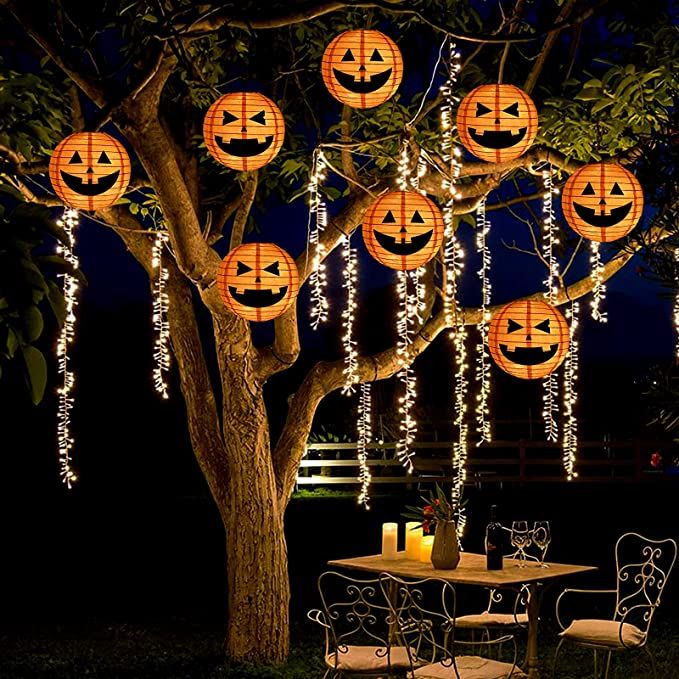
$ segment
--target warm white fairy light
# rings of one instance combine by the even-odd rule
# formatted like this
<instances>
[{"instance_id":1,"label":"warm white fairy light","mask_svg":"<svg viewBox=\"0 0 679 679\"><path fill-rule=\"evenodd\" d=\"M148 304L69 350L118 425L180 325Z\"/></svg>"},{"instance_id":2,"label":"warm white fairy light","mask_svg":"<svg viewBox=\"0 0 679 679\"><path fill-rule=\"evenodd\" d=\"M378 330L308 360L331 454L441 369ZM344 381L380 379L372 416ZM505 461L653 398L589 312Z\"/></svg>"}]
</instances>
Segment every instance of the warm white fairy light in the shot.
<instances>
[{"instance_id":1,"label":"warm white fairy light","mask_svg":"<svg viewBox=\"0 0 679 679\"><path fill-rule=\"evenodd\" d=\"M489 310L491 299L491 286L489 276L491 261L491 256L487 241L490 225L486 212L486 202L483 198L477 209L477 219L476 242L477 249L481 256L481 266L478 272L481 283L482 296L481 305L481 320L478 325L480 335L476 361L476 378L479 383L479 391L477 395L476 414L477 431L479 435L477 446L492 439L489 406L489 402L491 386L490 381L491 364L488 346L488 330L491 314Z\"/></svg>"},{"instance_id":2,"label":"warm white fairy light","mask_svg":"<svg viewBox=\"0 0 679 679\"><path fill-rule=\"evenodd\" d=\"M164 400L169 397L167 375L170 369L171 362L170 345L170 330L168 317L169 297L166 291L167 282L169 278L169 270L164 266L162 255L165 244L169 237L167 231L159 230L156 234L152 251L152 265L155 275L155 279L153 283L153 322L155 337L153 357L154 358L153 379L155 390Z\"/></svg>"},{"instance_id":3,"label":"warm white fairy light","mask_svg":"<svg viewBox=\"0 0 679 679\"><path fill-rule=\"evenodd\" d=\"M371 412L372 408L371 387L370 383L361 383L359 397L357 434L358 434L357 448L359 467L359 477L360 489L358 499L358 503L363 505L365 509L369 509L369 488L371 481L371 476L367 462L368 456L367 447L372 439L372 417Z\"/></svg>"},{"instance_id":4,"label":"warm white fairy light","mask_svg":"<svg viewBox=\"0 0 679 679\"><path fill-rule=\"evenodd\" d=\"M358 360L357 343L354 337L355 315L357 306L356 297L357 269L357 260L356 251L351 246L350 235L344 235L342 239L343 273L343 287L346 292L346 303L342 312L343 340L345 359L344 376L345 380L342 392L346 394L354 393L355 385L358 381Z\"/></svg>"},{"instance_id":5,"label":"warm white fairy light","mask_svg":"<svg viewBox=\"0 0 679 679\"><path fill-rule=\"evenodd\" d=\"M676 293L675 293L673 309L673 319L676 339L675 340L675 352L676 360L679 361L679 247L674 249L675 274L674 278Z\"/></svg>"},{"instance_id":6,"label":"warm white fairy light","mask_svg":"<svg viewBox=\"0 0 679 679\"><path fill-rule=\"evenodd\" d=\"M63 483L70 489L78 477L71 466L71 453L74 443L71 427L70 416L74 402L73 393L75 386L75 377L70 365L69 348L75 339L76 309L78 303L79 281L72 275L66 272L63 276L63 294L65 306L65 318L57 342L57 367L61 382L58 392L57 427L57 440L60 474ZM77 210L66 208L57 223L63 230L66 237L66 242L57 244L56 251L74 270L78 268L79 261L74 252L75 244L75 230L80 219Z\"/></svg>"},{"instance_id":7,"label":"warm white fairy light","mask_svg":"<svg viewBox=\"0 0 679 679\"><path fill-rule=\"evenodd\" d=\"M579 361L577 331L579 323L579 306L578 302L571 302L571 309L566 313L570 321L570 342L564 369L564 407L563 464L569 481L578 476L574 468L578 448L577 421L574 411L577 400L576 386L578 375Z\"/></svg>"},{"instance_id":8,"label":"warm white fairy light","mask_svg":"<svg viewBox=\"0 0 679 679\"><path fill-rule=\"evenodd\" d=\"M327 225L327 209L321 193L320 188L326 176L327 165L323 153L320 149L316 149L313 156L311 172L308 186L310 213L310 219L309 246L312 252L312 270L310 276L311 304L311 325L314 330L328 318L328 303L325 293L327 280L325 260L326 250L321 241L321 236Z\"/></svg>"},{"instance_id":9,"label":"warm white fairy light","mask_svg":"<svg viewBox=\"0 0 679 679\"><path fill-rule=\"evenodd\" d=\"M590 260L592 276L594 283L592 300L590 301L591 315L593 319L602 323L606 323L608 319L608 313L600 309L606 298L606 284L604 278L603 264L601 259L600 248L600 243L597 241L590 241Z\"/></svg>"}]
</instances>

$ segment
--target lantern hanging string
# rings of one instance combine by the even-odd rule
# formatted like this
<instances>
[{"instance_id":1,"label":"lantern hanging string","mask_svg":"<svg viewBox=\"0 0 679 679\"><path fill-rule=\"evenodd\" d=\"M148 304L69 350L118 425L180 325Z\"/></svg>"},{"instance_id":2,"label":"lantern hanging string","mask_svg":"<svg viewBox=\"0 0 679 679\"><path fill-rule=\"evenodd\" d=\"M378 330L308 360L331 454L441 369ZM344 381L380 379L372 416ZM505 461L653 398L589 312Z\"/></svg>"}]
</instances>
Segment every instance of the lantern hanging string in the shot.
<instances>
[{"instance_id":1,"label":"lantern hanging string","mask_svg":"<svg viewBox=\"0 0 679 679\"><path fill-rule=\"evenodd\" d=\"M327 208L321 193L321 186L326 177L327 164L322 149L316 148L312 160L311 171L308 185L309 201L309 225L308 246L311 251L312 261L312 268L310 276L311 304L311 326L315 330L328 319L328 302L325 292L327 281L325 258L325 247L321 241L321 236L327 226Z\"/></svg>"},{"instance_id":2,"label":"lantern hanging string","mask_svg":"<svg viewBox=\"0 0 679 679\"><path fill-rule=\"evenodd\" d=\"M577 334L579 322L579 303L572 300L570 308L567 312L567 317L570 321L570 342L564 369L564 415L565 419L563 437L563 464L569 481L578 476L574 468L576 460L578 444L577 421L575 414L575 406L577 402L577 393L576 389L579 365L578 344L579 344Z\"/></svg>"},{"instance_id":3,"label":"lantern hanging string","mask_svg":"<svg viewBox=\"0 0 679 679\"><path fill-rule=\"evenodd\" d=\"M676 361L679 362L679 247L675 248L673 253L674 259L674 271L675 294L673 308L673 318L675 333L675 353Z\"/></svg>"},{"instance_id":4,"label":"lantern hanging string","mask_svg":"<svg viewBox=\"0 0 679 679\"><path fill-rule=\"evenodd\" d=\"M478 272L481 283L481 320L478 325L479 335L479 342L476 361L476 378L479 383L479 391L477 395L476 414L477 431L479 435L478 445L490 441L492 437L489 408L489 401L491 388L490 381L491 364L488 346L488 329L491 315L489 309L491 301L491 286L489 276L491 261L491 255L487 240L490 226L486 211L486 199L484 198L480 203L477 209L477 219L476 242L477 249L481 256L481 266Z\"/></svg>"},{"instance_id":5,"label":"lantern hanging string","mask_svg":"<svg viewBox=\"0 0 679 679\"><path fill-rule=\"evenodd\" d=\"M75 377L70 365L69 349L75 339L76 318L76 309L78 305L78 295L80 286L77 278L66 272L63 276L63 293L65 308L65 318L59 334L56 348L58 373L60 377L61 384L58 389L57 424L57 440L60 476L63 482L69 490L77 480L77 476L72 467L72 452L74 440L71 428L71 413L74 403ZM78 210L66 207L57 223L64 230L65 242L59 242L56 247L56 254L60 256L76 271L79 266L79 260L75 254L76 237L75 232L79 222Z\"/></svg>"},{"instance_id":6,"label":"lantern hanging string","mask_svg":"<svg viewBox=\"0 0 679 679\"><path fill-rule=\"evenodd\" d=\"M591 317L595 320L602 323L606 323L608 319L608 315L606 311L602 311L601 308L606 298L606 285L604 277L604 271L600 251L600 243L597 241L590 241L590 261L592 276L594 282L594 286L592 292L592 300L590 301Z\"/></svg>"},{"instance_id":7,"label":"lantern hanging string","mask_svg":"<svg viewBox=\"0 0 679 679\"><path fill-rule=\"evenodd\" d=\"M358 360L357 343L354 336L355 316L357 306L356 297L357 271L357 255L355 249L351 245L351 238L349 234L345 234L342 238L343 278L343 287L346 292L346 302L342 314L343 333L342 338L345 356L344 379L343 394L352 394L355 390L355 385L358 381Z\"/></svg>"},{"instance_id":8,"label":"lantern hanging string","mask_svg":"<svg viewBox=\"0 0 679 679\"><path fill-rule=\"evenodd\" d=\"M154 358L153 381L156 392L161 395L164 400L169 397L167 375L171 366L170 341L170 332L168 316L169 300L166 288L169 277L169 271L163 263L163 249L169 238L167 231L163 230L158 230L155 235L154 244L152 250L152 267L155 273L155 279L153 283L153 302L152 317L155 336L153 358Z\"/></svg>"},{"instance_id":9,"label":"lantern hanging string","mask_svg":"<svg viewBox=\"0 0 679 679\"><path fill-rule=\"evenodd\" d=\"M363 505L366 509L370 509L369 502L369 489L371 481L371 476L367 462L368 458L368 453L367 446L372 440L372 406L371 383L361 383L359 393L357 432L357 454L359 465L359 477L360 489L358 497L358 504Z\"/></svg>"}]
</instances>

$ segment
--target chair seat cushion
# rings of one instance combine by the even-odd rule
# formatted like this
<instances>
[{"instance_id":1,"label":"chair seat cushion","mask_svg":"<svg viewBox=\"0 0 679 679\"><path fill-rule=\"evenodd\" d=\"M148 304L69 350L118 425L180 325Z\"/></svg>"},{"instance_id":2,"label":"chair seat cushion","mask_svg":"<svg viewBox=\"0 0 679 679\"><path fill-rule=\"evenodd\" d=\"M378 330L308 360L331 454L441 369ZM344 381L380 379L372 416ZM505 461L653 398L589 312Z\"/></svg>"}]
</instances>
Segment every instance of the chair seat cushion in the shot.
<instances>
[{"instance_id":1,"label":"chair seat cushion","mask_svg":"<svg viewBox=\"0 0 679 679\"><path fill-rule=\"evenodd\" d=\"M511 664L476 656L458 656L455 660L460 679L503 679L507 677L517 678L526 677L525 673L519 668ZM446 661L424 666L414 671L411 676L414 679L456 679L455 671L450 661Z\"/></svg>"},{"instance_id":2,"label":"chair seat cushion","mask_svg":"<svg viewBox=\"0 0 679 679\"><path fill-rule=\"evenodd\" d=\"M637 647L643 643L645 639L644 633L637 626L627 623L622 624L622 644L620 637L620 621L593 619L582 619L573 621L569 627L561 632L560 636L573 641L615 647Z\"/></svg>"},{"instance_id":3,"label":"chair seat cushion","mask_svg":"<svg viewBox=\"0 0 679 679\"><path fill-rule=\"evenodd\" d=\"M367 672L388 669L389 667L399 669L407 669L411 667L406 647L398 646L391 647L389 654L384 646L376 646L349 645L342 646L336 658L336 653L328 654L325 659L327 665L332 668L349 672ZM416 655L415 649L410 648L410 652L414 664Z\"/></svg>"},{"instance_id":4,"label":"chair seat cushion","mask_svg":"<svg viewBox=\"0 0 679 679\"><path fill-rule=\"evenodd\" d=\"M516 616L512 613L496 613L485 612L478 614L473 614L455 617L455 626L461 628L472 628L483 627L521 625L526 626L528 623L528 617L526 613L518 613Z\"/></svg>"}]
</instances>

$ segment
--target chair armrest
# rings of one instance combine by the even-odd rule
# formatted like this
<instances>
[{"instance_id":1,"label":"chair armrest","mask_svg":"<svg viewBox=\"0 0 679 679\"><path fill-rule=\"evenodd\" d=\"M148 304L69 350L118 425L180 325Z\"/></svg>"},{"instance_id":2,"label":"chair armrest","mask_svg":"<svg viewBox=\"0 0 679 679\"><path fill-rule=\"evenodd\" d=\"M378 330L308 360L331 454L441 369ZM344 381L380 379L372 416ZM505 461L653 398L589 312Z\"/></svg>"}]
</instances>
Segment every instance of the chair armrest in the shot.
<instances>
[{"instance_id":1,"label":"chair armrest","mask_svg":"<svg viewBox=\"0 0 679 679\"><path fill-rule=\"evenodd\" d=\"M566 588L559 596L557 599L555 608L556 620L562 631L568 626L563 624L560 614L560 608L562 600L567 594L617 594L617 589L580 589Z\"/></svg>"},{"instance_id":2,"label":"chair armrest","mask_svg":"<svg viewBox=\"0 0 679 679\"><path fill-rule=\"evenodd\" d=\"M317 609L313 609L307 612L307 618L312 621L317 623L327 630L329 630L330 626L327 622L325 614L322 610Z\"/></svg>"},{"instance_id":3,"label":"chair armrest","mask_svg":"<svg viewBox=\"0 0 679 679\"><path fill-rule=\"evenodd\" d=\"M455 636L454 643L455 645L462 644L460 645L477 646L488 646L500 644L509 642L515 639L515 635L511 634L505 634L501 636L491 639L479 641L474 641L459 639Z\"/></svg>"}]
</instances>

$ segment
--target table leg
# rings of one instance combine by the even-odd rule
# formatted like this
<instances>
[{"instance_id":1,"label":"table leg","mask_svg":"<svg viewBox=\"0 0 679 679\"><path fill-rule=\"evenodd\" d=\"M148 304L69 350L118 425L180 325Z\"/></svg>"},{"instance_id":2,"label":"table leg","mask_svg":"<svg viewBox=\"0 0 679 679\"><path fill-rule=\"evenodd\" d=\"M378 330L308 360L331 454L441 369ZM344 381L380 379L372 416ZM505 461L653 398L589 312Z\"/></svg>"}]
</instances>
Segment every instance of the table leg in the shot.
<instances>
[{"instance_id":1,"label":"table leg","mask_svg":"<svg viewBox=\"0 0 679 679\"><path fill-rule=\"evenodd\" d=\"M388 637L389 643L392 646L398 645L398 638L399 634L398 623L395 612L397 610L398 602L398 585L396 581L390 579L388 586L388 590L387 594L391 608L393 617L389 625Z\"/></svg>"},{"instance_id":2,"label":"table leg","mask_svg":"<svg viewBox=\"0 0 679 679\"><path fill-rule=\"evenodd\" d=\"M539 679L538 640L539 615L540 609L541 589L539 583L532 583L529 587L529 599L527 609L528 620L527 647L526 658L524 667L529 679Z\"/></svg>"}]
</instances>

